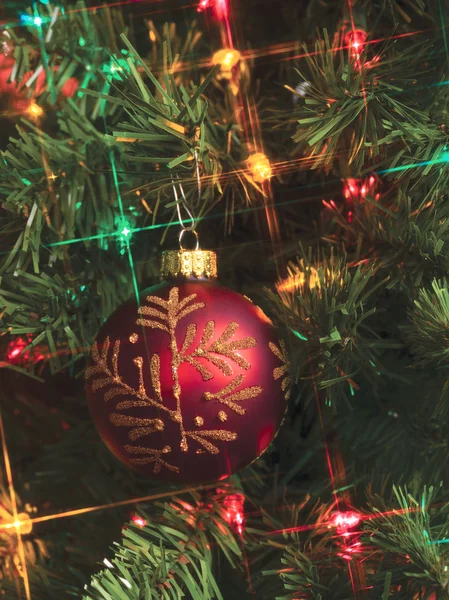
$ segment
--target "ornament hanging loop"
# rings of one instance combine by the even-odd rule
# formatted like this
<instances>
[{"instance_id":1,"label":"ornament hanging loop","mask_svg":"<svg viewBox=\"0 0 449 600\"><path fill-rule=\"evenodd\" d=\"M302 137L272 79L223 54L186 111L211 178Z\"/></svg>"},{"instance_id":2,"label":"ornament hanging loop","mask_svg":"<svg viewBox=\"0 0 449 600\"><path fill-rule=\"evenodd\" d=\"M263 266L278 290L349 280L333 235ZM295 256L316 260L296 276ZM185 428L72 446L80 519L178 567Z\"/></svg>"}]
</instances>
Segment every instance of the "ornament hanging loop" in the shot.
<instances>
[{"instance_id":1,"label":"ornament hanging loop","mask_svg":"<svg viewBox=\"0 0 449 600\"><path fill-rule=\"evenodd\" d=\"M181 196L181 199L179 198L176 185L173 181L173 189L176 205L178 216L179 223L181 227L182 232L187 231L194 231L196 226L196 220L194 216L188 206L185 194L181 183L178 184ZM185 227L183 220L181 212L181 205L191 221L191 225Z\"/></svg>"},{"instance_id":2,"label":"ornament hanging loop","mask_svg":"<svg viewBox=\"0 0 449 600\"><path fill-rule=\"evenodd\" d=\"M186 232L190 232L194 235L196 240L195 251L199 251L199 237L197 231L193 228L183 228L180 233L179 236L179 243L181 251L183 251L187 250L187 249L183 247L182 241L184 236Z\"/></svg>"},{"instance_id":3,"label":"ornament hanging loop","mask_svg":"<svg viewBox=\"0 0 449 600\"><path fill-rule=\"evenodd\" d=\"M194 215L188 204L182 184L178 183L179 190L181 198L179 197L176 184L173 180L173 189L178 217L181 230L179 237L180 250L185 250L182 245L182 240L186 231L191 232L195 235L196 241L196 246L195 250L199 250L199 239L198 234L196 231L197 220ZM201 187L201 181L197 151L196 148L194 152L195 168L197 178L198 196L198 204L200 203L202 190ZM181 206L187 214L191 222L190 226L185 226L184 223L181 212ZM180 179L178 175L176 179Z\"/></svg>"}]
</instances>

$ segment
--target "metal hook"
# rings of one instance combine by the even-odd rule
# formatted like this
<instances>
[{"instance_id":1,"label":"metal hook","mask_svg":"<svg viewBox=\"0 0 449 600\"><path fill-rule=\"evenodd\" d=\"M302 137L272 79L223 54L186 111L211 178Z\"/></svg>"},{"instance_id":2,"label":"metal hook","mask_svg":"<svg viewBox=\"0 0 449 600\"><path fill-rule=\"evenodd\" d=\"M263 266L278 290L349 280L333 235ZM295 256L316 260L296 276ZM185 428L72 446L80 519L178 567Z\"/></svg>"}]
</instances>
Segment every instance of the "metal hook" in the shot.
<instances>
[{"instance_id":1,"label":"metal hook","mask_svg":"<svg viewBox=\"0 0 449 600\"><path fill-rule=\"evenodd\" d=\"M196 220L192 210L189 208L183 187L180 182L176 183L172 178L173 189L178 217L181 228L179 239L181 250L185 250L182 246L182 239L186 231L192 232L196 238L196 250L199 250L199 242L198 235L195 229L196 227ZM198 188L198 205L201 199L201 181L198 157L196 149L195 149L194 154ZM191 221L191 226L184 226L181 210L181 204ZM178 185L181 197L179 197L177 187ZM177 175L177 179L179 180L179 175Z\"/></svg>"},{"instance_id":2,"label":"metal hook","mask_svg":"<svg viewBox=\"0 0 449 600\"><path fill-rule=\"evenodd\" d=\"M196 175L197 177L198 197L198 205L200 204L201 200L202 189L201 184L201 179L199 165L197 150L195 148L194 152L195 164Z\"/></svg>"},{"instance_id":3,"label":"metal hook","mask_svg":"<svg viewBox=\"0 0 449 600\"><path fill-rule=\"evenodd\" d=\"M183 188L181 184L178 183L182 198L182 201L180 201L175 183L173 181L173 190L175 198L179 222L182 230L194 231L196 226L195 218L189 208L187 202ZM187 227L183 224L183 220L181 212L181 204L188 215L191 221L191 225Z\"/></svg>"},{"instance_id":4,"label":"metal hook","mask_svg":"<svg viewBox=\"0 0 449 600\"><path fill-rule=\"evenodd\" d=\"M180 249L184 251L185 249L182 244L182 240L186 232L189 231L194 234L194 235L196 239L196 243L195 250L199 250L199 237L197 232L193 229L182 229L179 236L179 241Z\"/></svg>"}]
</instances>

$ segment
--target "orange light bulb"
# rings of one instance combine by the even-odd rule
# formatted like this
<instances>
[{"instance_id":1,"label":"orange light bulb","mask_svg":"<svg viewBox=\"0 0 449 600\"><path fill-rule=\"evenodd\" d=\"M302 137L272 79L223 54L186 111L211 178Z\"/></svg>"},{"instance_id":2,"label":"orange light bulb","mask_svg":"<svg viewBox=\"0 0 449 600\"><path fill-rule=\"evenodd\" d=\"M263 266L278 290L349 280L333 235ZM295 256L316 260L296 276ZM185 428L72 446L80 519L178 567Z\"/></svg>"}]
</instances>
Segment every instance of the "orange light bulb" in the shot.
<instances>
[{"instance_id":1,"label":"orange light bulb","mask_svg":"<svg viewBox=\"0 0 449 600\"><path fill-rule=\"evenodd\" d=\"M248 167L255 182L261 183L271 178L272 174L272 169L268 157L262 153L258 152L249 157L247 161Z\"/></svg>"},{"instance_id":2,"label":"orange light bulb","mask_svg":"<svg viewBox=\"0 0 449 600\"><path fill-rule=\"evenodd\" d=\"M28 107L25 112L27 113L29 117L36 120L40 118L44 113L43 109L37 104L33 101Z\"/></svg>"}]
</instances>

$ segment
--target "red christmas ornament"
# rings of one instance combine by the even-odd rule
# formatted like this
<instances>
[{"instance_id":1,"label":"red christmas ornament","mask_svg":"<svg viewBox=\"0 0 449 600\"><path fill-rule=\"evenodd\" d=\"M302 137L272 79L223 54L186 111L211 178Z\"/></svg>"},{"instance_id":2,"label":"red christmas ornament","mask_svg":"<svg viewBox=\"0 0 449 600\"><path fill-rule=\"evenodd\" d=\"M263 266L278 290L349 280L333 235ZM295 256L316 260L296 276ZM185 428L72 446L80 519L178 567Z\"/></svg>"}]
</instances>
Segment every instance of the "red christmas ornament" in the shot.
<instances>
[{"instance_id":1,"label":"red christmas ornament","mask_svg":"<svg viewBox=\"0 0 449 600\"><path fill-rule=\"evenodd\" d=\"M90 363L86 372L86 387L91 415L104 442L114 454L129 466L157 479L190 482L222 479L253 461L267 448L279 428L284 415L290 379L288 358L284 343L278 340L272 323L261 310L245 297L212 281L215 276L215 254L210 251L165 252L162 271L169 279L142 292L138 304L134 298L117 309L100 330L92 349Z\"/></svg>"}]
</instances>

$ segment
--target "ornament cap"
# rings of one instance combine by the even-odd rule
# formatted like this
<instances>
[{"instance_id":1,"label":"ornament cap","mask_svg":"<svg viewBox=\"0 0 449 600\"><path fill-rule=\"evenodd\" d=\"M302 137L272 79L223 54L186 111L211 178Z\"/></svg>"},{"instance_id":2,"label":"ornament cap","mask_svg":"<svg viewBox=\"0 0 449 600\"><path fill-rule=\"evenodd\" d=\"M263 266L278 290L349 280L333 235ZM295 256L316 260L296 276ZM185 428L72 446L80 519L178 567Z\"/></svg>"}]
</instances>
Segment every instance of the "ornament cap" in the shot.
<instances>
[{"instance_id":1,"label":"ornament cap","mask_svg":"<svg viewBox=\"0 0 449 600\"><path fill-rule=\"evenodd\" d=\"M180 278L189 278L193 277L198 278L215 279L217 276L217 266L216 253L212 251L195 249L191 250L179 249L181 250L172 250L163 252L162 259L161 273L162 277Z\"/></svg>"}]
</instances>

